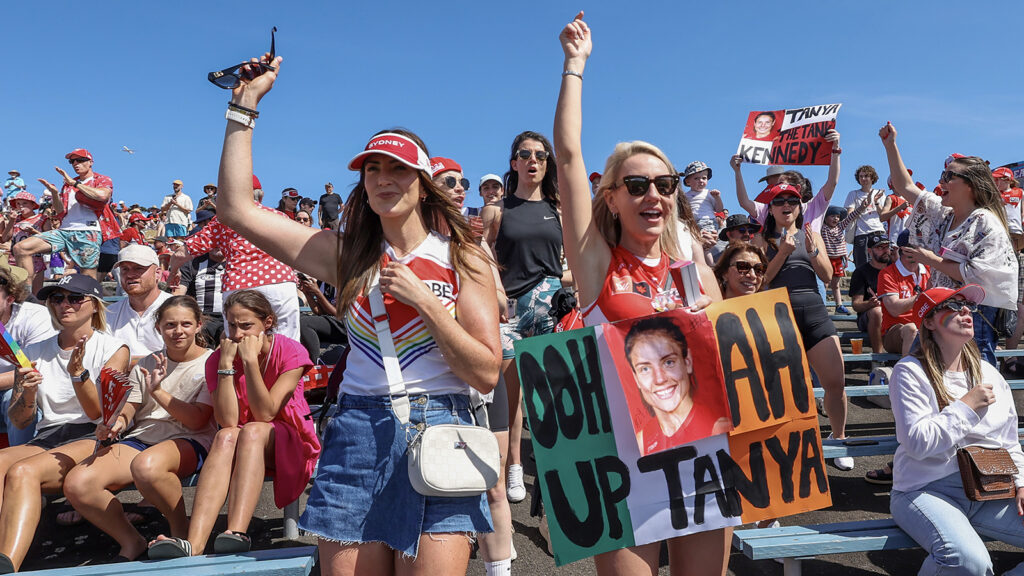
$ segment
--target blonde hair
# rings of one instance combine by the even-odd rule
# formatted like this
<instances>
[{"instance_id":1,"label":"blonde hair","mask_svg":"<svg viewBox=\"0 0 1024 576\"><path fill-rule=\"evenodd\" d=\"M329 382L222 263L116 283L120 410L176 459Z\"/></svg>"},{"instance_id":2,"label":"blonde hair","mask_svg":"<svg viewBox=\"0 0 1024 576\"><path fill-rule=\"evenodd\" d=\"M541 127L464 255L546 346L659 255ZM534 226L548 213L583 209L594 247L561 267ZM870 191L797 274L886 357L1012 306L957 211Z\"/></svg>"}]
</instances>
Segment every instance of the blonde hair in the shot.
<instances>
[{"instance_id":1,"label":"blonde hair","mask_svg":"<svg viewBox=\"0 0 1024 576\"><path fill-rule=\"evenodd\" d=\"M957 400L950 395L944 384L945 365L940 347L934 337L933 332L922 322L919 332L920 348L913 354L920 362L930 383L934 389L940 410ZM961 353L961 360L966 374L969 387L973 387L975 383L982 382L982 358L976 343L973 339L967 342Z\"/></svg>"},{"instance_id":2,"label":"blonde hair","mask_svg":"<svg viewBox=\"0 0 1024 576\"><path fill-rule=\"evenodd\" d=\"M101 299L92 296L84 295L93 302L95 309L91 319L91 327L97 331L107 331L106 312L107 307L106 302ZM60 331L64 328L56 319L57 316L53 307L47 298L45 304L50 314L51 324L55 330Z\"/></svg>"},{"instance_id":3,"label":"blonde hair","mask_svg":"<svg viewBox=\"0 0 1024 576\"><path fill-rule=\"evenodd\" d=\"M613 215L607 204L607 198L620 183L622 164L628 159L639 154L646 154L661 160L668 169L669 173L674 175L678 174L668 157L655 145L643 141L619 142L607 160L599 185L592 202L592 217L596 228L609 245L613 247L620 243L622 231L620 222ZM676 222L676 200L679 190L678 185L673 193L671 216L665 218L666 223L662 231L659 242L661 250L674 260L681 259Z\"/></svg>"}]
</instances>

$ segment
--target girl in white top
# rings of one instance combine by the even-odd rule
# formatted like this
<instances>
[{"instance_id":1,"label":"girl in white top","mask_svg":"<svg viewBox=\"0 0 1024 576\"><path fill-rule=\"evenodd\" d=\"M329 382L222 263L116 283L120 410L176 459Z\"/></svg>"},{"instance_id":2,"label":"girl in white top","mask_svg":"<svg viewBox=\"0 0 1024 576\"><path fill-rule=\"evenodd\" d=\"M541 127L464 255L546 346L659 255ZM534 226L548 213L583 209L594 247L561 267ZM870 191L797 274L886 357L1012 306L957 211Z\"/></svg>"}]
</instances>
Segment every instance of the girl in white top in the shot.
<instances>
[{"instance_id":1,"label":"girl in white top","mask_svg":"<svg viewBox=\"0 0 1024 576\"><path fill-rule=\"evenodd\" d=\"M105 333L106 327L101 284L86 275L73 274L64 277L59 284L45 287L38 296L46 302L58 334L52 338L25 347L24 352L36 367L17 369L9 414L12 422L21 428L35 418L37 408L42 412L37 436L27 444L0 450L0 473L4 474L4 497L0 506L0 573L15 572L23 563L39 521L41 492L54 493L60 491L70 463L76 464L93 454L97 441L114 437L123 425L115 425L113 430L101 424L102 408L98 384L102 369L128 370L129 352L125 344Z\"/></svg>"},{"instance_id":2,"label":"girl in white top","mask_svg":"<svg viewBox=\"0 0 1024 576\"><path fill-rule=\"evenodd\" d=\"M122 507L113 492L133 483L146 500L152 503L168 519L171 536L187 537L188 524L179 480L198 471L208 451L216 429L212 420L213 404L205 379L205 364L212 351L201 346L195 339L202 326L200 308L190 296L175 296L163 302L155 314L155 327L161 334L165 350L144 357L129 374L132 387L126 404L112 431L116 433L128 430L122 442L101 449L69 472L64 483L64 494L79 513L118 542L120 546L117 561L135 560L146 551L146 540L126 518Z\"/></svg>"},{"instance_id":3,"label":"girl in white top","mask_svg":"<svg viewBox=\"0 0 1024 576\"><path fill-rule=\"evenodd\" d=\"M947 288L933 288L919 295L912 311L920 323L920 350L899 362L894 368L889 388L899 445L895 454L891 510L895 522L930 553L919 574L993 574L992 563L981 537L985 536L1024 548L1024 456L1017 436L1018 419L1011 390L996 368L982 360L974 340L974 322L970 312L986 295L979 286L970 284L957 291ZM1016 490L1014 498L979 502L967 499L958 467L956 449L969 446L1006 449L1019 470L1013 477ZM1023 563L1005 574L1024 574Z\"/></svg>"}]
</instances>

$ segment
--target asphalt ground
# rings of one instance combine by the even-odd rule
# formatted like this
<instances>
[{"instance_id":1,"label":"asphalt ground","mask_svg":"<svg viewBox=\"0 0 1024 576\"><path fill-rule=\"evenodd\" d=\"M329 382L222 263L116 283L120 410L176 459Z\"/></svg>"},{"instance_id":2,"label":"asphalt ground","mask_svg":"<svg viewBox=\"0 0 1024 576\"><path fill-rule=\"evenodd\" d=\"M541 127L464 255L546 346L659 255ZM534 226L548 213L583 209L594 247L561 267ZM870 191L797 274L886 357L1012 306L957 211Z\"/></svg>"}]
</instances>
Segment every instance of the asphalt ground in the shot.
<instances>
[{"instance_id":1,"label":"asphalt ground","mask_svg":"<svg viewBox=\"0 0 1024 576\"><path fill-rule=\"evenodd\" d=\"M87 523L69 527L58 526L54 520L62 500L57 500L44 508L41 522L23 569L30 570L106 563L116 555L118 548L112 539ZM826 509L783 518L782 525L800 525L884 518L889 516L888 489L864 482L863 473L886 464L890 456L858 458L852 471L841 471L830 465L828 469L833 506ZM530 503L528 499L512 506L514 542L519 558L511 565L515 574L589 575L594 573L593 561L583 560L557 568L539 531L539 519L529 515ZM828 574L832 576L856 576L880 574L915 574L925 556L921 549L835 555L804 561L804 574ZM297 540L284 540L282 512L273 505L272 486L266 483L250 528L256 549L316 544L311 536L302 536ZM852 436L894 433L892 414L889 410L875 405L865 398L850 398L848 434ZM734 550L729 561L729 575L783 575L783 565L770 560L752 561ZM1024 559L1024 552L1006 545L990 543L996 574L1008 570ZM848 386L867 384L868 364L860 363L847 366ZM138 526L143 535L150 539L168 528L162 518L154 518ZM528 490L535 481L536 470L530 457L531 447L527 440L523 449ZM484 575L483 562L474 556L466 574ZM135 491L124 491L118 495L123 502L137 502L140 496ZM1024 413L1024 395L1017 393L1017 413ZM190 508L195 490L188 487L185 491L186 505ZM668 575L667 558L663 550L660 574ZM822 435L827 436L829 429L827 419L820 418ZM214 531L223 531L226 518L223 512ZM839 323L839 330L855 330L851 323Z\"/></svg>"}]
</instances>

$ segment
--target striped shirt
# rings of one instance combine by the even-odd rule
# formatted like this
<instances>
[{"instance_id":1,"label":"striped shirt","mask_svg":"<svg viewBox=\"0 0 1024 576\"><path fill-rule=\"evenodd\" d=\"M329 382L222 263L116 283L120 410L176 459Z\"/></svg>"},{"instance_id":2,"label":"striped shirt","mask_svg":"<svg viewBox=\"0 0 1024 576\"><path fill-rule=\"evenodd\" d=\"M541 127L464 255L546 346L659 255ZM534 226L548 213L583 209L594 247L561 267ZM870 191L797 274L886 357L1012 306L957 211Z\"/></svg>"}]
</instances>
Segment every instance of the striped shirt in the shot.
<instances>
[{"instance_id":1,"label":"striped shirt","mask_svg":"<svg viewBox=\"0 0 1024 576\"><path fill-rule=\"evenodd\" d=\"M829 258L834 258L845 257L847 253L845 237L846 230L852 223L856 221L868 206L862 202L851 212L834 227L823 224L820 232L826 248L826 252Z\"/></svg>"},{"instance_id":2,"label":"striped shirt","mask_svg":"<svg viewBox=\"0 0 1024 576\"><path fill-rule=\"evenodd\" d=\"M186 286L186 294L194 298L204 314L222 314L223 288L223 276L225 268L224 262L213 262L207 254L193 259L180 269L181 278L180 283Z\"/></svg>"}]
</instances>

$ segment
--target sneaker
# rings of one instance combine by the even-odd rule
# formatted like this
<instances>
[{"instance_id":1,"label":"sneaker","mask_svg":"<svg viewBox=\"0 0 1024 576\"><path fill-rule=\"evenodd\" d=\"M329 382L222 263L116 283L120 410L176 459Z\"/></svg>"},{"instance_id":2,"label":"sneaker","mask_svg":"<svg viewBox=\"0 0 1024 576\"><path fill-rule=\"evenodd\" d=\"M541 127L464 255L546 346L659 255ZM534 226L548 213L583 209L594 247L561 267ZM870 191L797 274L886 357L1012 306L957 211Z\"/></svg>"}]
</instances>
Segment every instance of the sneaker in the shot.
<instances>
[{"instance_id":1,"label":"sneaker","mask_svg":"<svg viewBox=\"0 0 1024 576\"><path fill-rule=\"evenodd\" d=\"M847 471L853 469L855 465L853 457L849 456L845 457L834 458L833 462L836 468L840 470ZM829 439L834 439L833 435L830 434Z\"/></svg>"},{"instance_id":2,"label":"sneaker","mask_svg":"<svg viewBox=\"0 0 1024 576\"><path fill-rule=\"evenodd\" d=\"M509 502L516 503L522 502L526 496L526 490L523 479L523 469L521 465L509 465L507 471L507 498Z\"/></svg>"},{"instance_id":3,"label":"sneaker","mask_svg":"<svg viewBox=\"0 0 1024 576\"><path fill-rule=\"evenodd\" d=\"M510 561L514 561L518 559L518 554L513 542L511 542L511 550Z\"/></svg>"},{"instance_id":4,"label":"sneaker","mask_svg":"<svg viewBox=\"0 0 1024 576\"><path fill-rule=\"evenodd\" d=\"M846 315L850 315L850 310L843 305L838 305L835 310L836 314Z\"/></svg>"}]
</instances>

